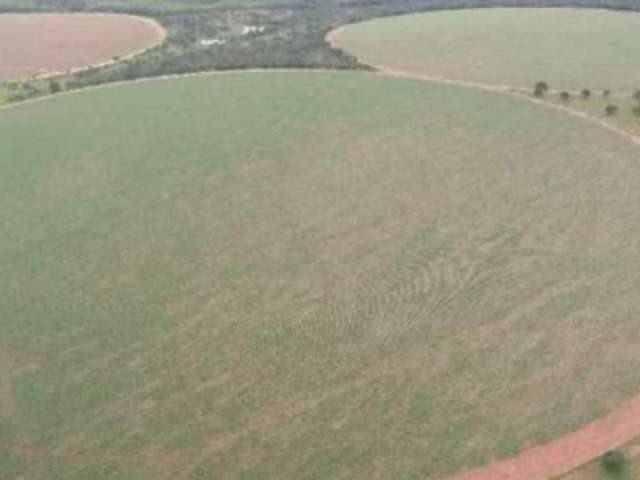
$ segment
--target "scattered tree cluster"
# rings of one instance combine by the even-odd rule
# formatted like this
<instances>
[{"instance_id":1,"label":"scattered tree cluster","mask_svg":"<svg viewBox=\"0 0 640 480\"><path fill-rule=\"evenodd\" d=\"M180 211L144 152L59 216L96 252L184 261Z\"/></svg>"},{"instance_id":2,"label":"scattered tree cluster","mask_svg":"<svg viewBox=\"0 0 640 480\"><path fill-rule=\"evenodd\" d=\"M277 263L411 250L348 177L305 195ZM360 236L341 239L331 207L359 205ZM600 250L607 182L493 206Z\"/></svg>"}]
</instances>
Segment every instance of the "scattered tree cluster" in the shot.
<instances>
[{"instance_id":1,"label":"scattered tree cluster","mask_svg":"<svg viewBox=\"0 0 640 480\"><path fill-rule=\"evenodd\" d=\"M549 84L545 80L541 80L534 83L533 95L538 98L544 97L550 90ZM631 113L636 117L640 117L640 89L635 89L632 94L632 97L637 103L631 107ZM610 117L618 115L620 111L620 106L608 102L604 109L605 114ZM559 100L565 103L569 102L573 95L568 91L564 90L559 92L558 95ZM591 99L592 95L591 90L585 88L580 91L580 98L586 101ZM607 88L602 91L602 98L606 100L610 99L611 95L611 91Z\"/></svg>"}]
</instances>

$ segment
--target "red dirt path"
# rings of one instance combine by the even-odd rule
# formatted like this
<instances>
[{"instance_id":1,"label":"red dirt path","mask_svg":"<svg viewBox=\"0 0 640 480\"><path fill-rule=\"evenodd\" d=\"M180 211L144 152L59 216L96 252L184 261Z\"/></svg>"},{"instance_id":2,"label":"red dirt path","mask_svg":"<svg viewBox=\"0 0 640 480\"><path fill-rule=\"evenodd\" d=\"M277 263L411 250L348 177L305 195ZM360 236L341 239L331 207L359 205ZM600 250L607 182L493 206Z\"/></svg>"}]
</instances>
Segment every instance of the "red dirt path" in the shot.
<instances>
[{"instance_id":1,"label":"red dirt path","mask_svg":"<svg viewBox=\"0 0 640 480\"><path fill-rule=\"evenodd\" d=\"M525 450L518 456L454 475L448 480L544 480L567 473L599 456L609 450L620 446L637 436L640 431L640 397L637 397L611 413L579 430L546 444Z\"/></svg>"},{"instance_id":2,"label":"red dirt path","mask_svg":"<svg viewBox=\"0 0 640 480\"><path fill-rule=\"evenodd\" d=\"M0 82L9 80L25 78L82 69L98 64L112 63L114 57L128 57L158 44L165 38L164 29L154 21L139 17L111 14L0 14Z\"/></svg>"}]
</instances>

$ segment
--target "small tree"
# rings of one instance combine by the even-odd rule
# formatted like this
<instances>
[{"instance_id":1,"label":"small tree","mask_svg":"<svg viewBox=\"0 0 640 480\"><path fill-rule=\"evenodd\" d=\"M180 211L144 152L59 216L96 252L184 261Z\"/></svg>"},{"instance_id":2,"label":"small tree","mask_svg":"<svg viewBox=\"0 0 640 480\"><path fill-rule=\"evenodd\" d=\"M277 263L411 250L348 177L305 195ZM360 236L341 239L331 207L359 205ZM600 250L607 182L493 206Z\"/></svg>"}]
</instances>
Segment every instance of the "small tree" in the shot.
<instances>
[{"instance_id":1,"label":"small tree","mask_svg":"<svg viewBox=\"0 0 640 480\"><path fill-rule=\"evenodd\" d=\"M534 95L537 97L542 97L549 89L549 85L544 81L539 81L535 84L534 89Z\"/></svg>"},{"instance_id":2,"label":"small tree","mask_svg":"<svg viewBox=\"0 0 640 480\"><path fill-rule=\"evenodd\" d=\"M607 105L606 109L605 107L605 112L607 116L616 116L619 111L619 107L615 105Z\"/></svg>"},{"instance_id":3,"label":"small tree","mask_svg":"<svg viewBox=\"0 0 640 480\"><path fill-rule=\"evenodd\" d=\"M604 99L608 99L609 98L611 94L610 90L606 89L602 91L602 96Z\"/></svg>"},{"instance_id":4,"label":"small tree","mask_svg":"<svg viewBox=\"0 0 640 480\"><path fill-rule=\"evenodd\" d=\"M583 89L581 92L581 96L584 100L588 100L591 96L591 91L588 89Z\"/></svg>"},{"instance_id":5,"label":"small tree","mask_svg":"<svg viewBox=\"0 0 640 480\"><path fill-rule=\"evenodd\" d=\"M49 82L49 90L52 94L56 94L60 92L62 88L60 84L57 80L53 79L52 78Z\"/></svg>"},{"instance_id":6,"label":"small tree","mask_svg":"<svg viewBox=\"0 0 640 480\"><path fill-rule=\"evenodd\" d=\"M619 475L625 469L626 463L626 458L623 452L617 450L613 450L604 454L601 458L601 463L602 467L608 474L613 475Z\"/></svg>"},{"instance_id":7,"label":"small tree","mask_svg":"<svg viewBox=\"0 0 640 480\"><path fill-rule=\"evenodd\" d=\"M570 96L569 92L565 91L562 91L560 94L560 98L563 102L567 102L570 100Z\"/></svg>"}]
</instances>

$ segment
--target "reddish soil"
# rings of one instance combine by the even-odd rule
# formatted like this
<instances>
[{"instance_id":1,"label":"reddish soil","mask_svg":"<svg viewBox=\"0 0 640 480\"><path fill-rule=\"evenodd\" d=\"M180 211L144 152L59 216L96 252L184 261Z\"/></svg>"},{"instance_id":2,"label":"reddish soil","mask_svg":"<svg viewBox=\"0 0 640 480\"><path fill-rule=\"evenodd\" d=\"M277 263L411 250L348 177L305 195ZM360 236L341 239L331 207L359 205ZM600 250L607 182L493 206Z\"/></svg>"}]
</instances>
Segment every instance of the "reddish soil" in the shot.
<instances>
[{"instance_id":1,"label":"reddish soil","mask_svg":"<svg viewBox=\"0 0 640 480\"><path fill-rule=\"evenodd\" d=\"M555 440L547 444L531 448L512 458L452 476L449 480L546 480L552 477L564 474L588 462L609 450L620 446L637 436L640 431L640 396L606 416L577 431Z\"/></svg>"},{"instance_id":2,"label":"reddish soil","mask_svg":"<svg viewBox=\"0 0 640 480\"><path fill-rule=\"evenodd\" d=\"M128 57L152 47L164 40L165 32L161 26L152 20L133 16L109 14L1 14L0 19L0 82L4 81L80 70L92 66L112 63L115 57Z\"/></svg>"}]
</instances>

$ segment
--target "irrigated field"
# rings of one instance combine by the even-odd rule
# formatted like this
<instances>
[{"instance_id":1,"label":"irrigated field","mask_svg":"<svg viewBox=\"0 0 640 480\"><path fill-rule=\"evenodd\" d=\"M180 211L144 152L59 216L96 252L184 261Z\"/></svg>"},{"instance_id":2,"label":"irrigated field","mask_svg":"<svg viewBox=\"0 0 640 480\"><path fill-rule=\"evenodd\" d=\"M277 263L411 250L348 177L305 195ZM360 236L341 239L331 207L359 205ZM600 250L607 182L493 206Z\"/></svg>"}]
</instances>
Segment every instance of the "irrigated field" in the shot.
<instances>
[{"instance_id":1,"label":"irrigated field","mask_svg":"<svg viewBox=\"0 0 640 480\"><path fill-rule=\"evenodd\" d=\"M53 73L60 73L111 61L116 57L126 56L159 43L165 34L159 24L147 19L123 15L91 14L1 14L0 19L0 82L9 80Z\"/></svg>"},{"instance_id":2,"label":"irrigated field","mask_svg":"<svg viewBox=\"0 0 640 480\"><path fill-rule=\"evenodd\" d=\"M446 473L481 464L577 428L619 404L640 388L638 316L640 312L640 174L637 146L596 127L538 105L485 92L361 74L264 73L223 75L146 83L61 96L0 111L0 292L0 471L3 479L227 479L440 478Z\"/></svg>"},{"instance_id":3,"label":"irrigated field","mask_svg":"<svg viewBox=\"0 0 640 480\"><path fill-rule=\"evenodd\" d=\"M553 88L573 90L585 88L595 89L628 90L640 87L640 66L636 60L640 55L640 14L600 10L541 9L486 9L438 12L373 20L348 26L332 35L332 42L367 63L405 72L487 84L530 87L538 80L546 80Z\"/></svg>"}]
</instances>

